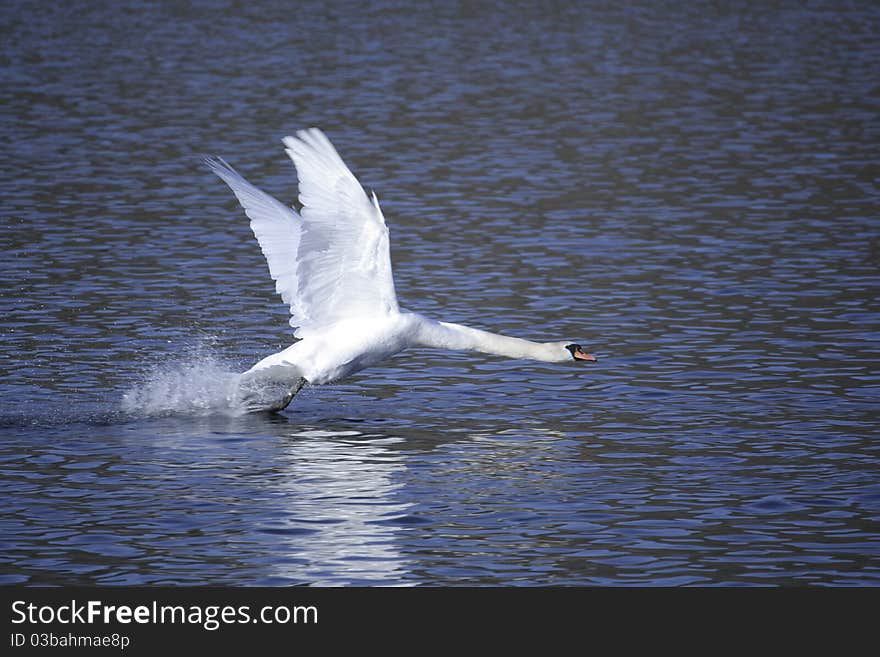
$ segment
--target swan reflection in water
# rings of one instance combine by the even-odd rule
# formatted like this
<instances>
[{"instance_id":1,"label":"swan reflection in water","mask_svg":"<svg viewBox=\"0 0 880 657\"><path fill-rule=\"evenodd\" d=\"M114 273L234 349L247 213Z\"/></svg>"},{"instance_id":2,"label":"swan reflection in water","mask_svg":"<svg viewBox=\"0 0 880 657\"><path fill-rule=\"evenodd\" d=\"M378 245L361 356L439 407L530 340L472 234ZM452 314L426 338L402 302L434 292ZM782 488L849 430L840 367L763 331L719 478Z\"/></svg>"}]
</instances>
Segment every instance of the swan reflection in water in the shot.
<instances>
[{"instance_id":1,"label":"swan reflection in water","mask_svg":"<svg viewBox=\"0 0 880 657\"><path fill-rule=\"evenodd\" d=\"M264 512L255 531L274 541L268 566L272 577L285 581L309 583L315 585L412 583L406 560L399 551L395 539L405 528L411 503L400 501L398 493L403 486L399 476L404 469L403 457L388 445L398 440L387 438L365 439L354 431L330 431L309 429L294 431L282 447L278 458L285 465L277 470L270 497L266 501L276 510L270 517Z\"/></svg>"}]
</instances>

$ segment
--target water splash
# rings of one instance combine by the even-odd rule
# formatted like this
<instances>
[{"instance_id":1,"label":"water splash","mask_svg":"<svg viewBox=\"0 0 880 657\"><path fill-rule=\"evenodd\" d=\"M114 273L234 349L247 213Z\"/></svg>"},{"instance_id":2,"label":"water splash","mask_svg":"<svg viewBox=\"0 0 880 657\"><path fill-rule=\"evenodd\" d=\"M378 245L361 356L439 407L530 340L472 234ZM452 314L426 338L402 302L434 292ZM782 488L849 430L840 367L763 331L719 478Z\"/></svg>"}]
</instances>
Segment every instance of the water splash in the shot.
<instances>
[{"instance_id":1,"label":"water splash","mask_svg":"<svg viewBox=\"0 0 880 657\"><path fill-rule=\"evenodd\" d=\"M146 417L181 414L188 415L201 415L216 414L241 415L243 411L238 394L240 374L211 353L200 348L183 360L154 366L143 381L124 393L121 402L122 411L133 416Z\"/></svg>"}]
</instances>

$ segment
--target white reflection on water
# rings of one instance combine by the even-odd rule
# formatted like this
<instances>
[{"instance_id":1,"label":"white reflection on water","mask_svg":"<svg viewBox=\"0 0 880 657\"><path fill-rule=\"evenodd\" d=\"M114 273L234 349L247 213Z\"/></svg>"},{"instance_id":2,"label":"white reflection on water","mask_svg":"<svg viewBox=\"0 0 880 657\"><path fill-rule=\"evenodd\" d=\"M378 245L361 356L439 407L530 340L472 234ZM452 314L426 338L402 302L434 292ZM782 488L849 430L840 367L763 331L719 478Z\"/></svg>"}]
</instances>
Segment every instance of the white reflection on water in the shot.
<instances>
[{"instance_id":1,"label":"white reflection on water","mask_svg":"<svg viewBox=\"0 0 880 657\"><path fill-rule=\"evenodd\" d=\"M292 439L282 450L287 458L285 471L273 493L284 500L284 517L268 524L263 530L276 530L283 538L285 526L315 531L306 535L289 534L288 556L272 564L271 569L277 577L307 580L316 585L333 585L341 582L385 584L407 580L409 572L407 561L396 546L395 538L406 529L397 523L405 518L412 504L399 500L398 493L403 486L398 475L405 469L401 455L388 450L385 445L395 439L356 441L356 431L307 430L291 434Z\"/></svg>"}]
</instances>

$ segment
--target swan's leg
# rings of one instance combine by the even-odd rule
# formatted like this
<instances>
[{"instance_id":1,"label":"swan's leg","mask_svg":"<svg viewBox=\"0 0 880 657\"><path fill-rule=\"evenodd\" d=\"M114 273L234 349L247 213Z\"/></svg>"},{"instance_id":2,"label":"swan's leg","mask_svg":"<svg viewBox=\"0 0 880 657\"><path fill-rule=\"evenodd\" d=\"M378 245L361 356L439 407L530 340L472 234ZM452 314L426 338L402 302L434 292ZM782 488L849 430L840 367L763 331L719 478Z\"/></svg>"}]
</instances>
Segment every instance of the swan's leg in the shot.
<instances>
[{"instance_id":1,"label":"swan's leg","mask_svg":"<svg viewBox=\"0 0 880 657\"><path fill-rule=\"evenodd\" d=\"M301 342L297 342L286 350L266 357L238 378L237 397L234 403L238 408L248 413L267 412L277 412L285 409L306 382L297 366L286 359Z\"/></svg>"},{"instance_id":2,"label":"swan's leg","mask_svg":"<svg viewBox=\"0 0 880 657\"><path fill-rule=\"evenodd\" d=\"M278 412L285 409L291 402L296 395L306 383L306 378L300 378L297 382L285 395L281 400L266 410L273 412Z\"/></svg>"},{"instance_id":3,"label":"swan's leg","mask_svg":"<svg viewBox=\"0 0 880 657\"><path fill-rule=\"evenodd\" d=\"M291 402L296 395L306 383L306 378L300 378L294 386L279 400L275 402L267 404L252 395L244 398L244 406L247 412L251 413L264 412L279 412L285 409Z\"/></svg>"}]
</instances>

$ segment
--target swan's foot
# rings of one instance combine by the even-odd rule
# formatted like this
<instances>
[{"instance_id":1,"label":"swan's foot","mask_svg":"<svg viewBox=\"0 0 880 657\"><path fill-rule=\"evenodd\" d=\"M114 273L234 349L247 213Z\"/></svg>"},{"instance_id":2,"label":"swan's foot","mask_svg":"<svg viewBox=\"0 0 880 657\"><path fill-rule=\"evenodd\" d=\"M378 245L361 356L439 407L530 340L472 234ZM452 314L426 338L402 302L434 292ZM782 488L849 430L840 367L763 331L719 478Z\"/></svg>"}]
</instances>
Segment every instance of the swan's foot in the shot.
<instances>
[{"instance_id":1,"label":"swan's foot","mask_svg":"<svg viewBox=\"0 0 880 657\"><path fill-rule=\"evenodd\" d=\"M244 395L241 400L241 404L247 413L271 412L279 412L285 409L291 402L296 395L306 383L305 378L300 378L297 382L281 399L274 401L267 401L260 393L260 391L252 391Z\"/></svg>"}]
</instances>

